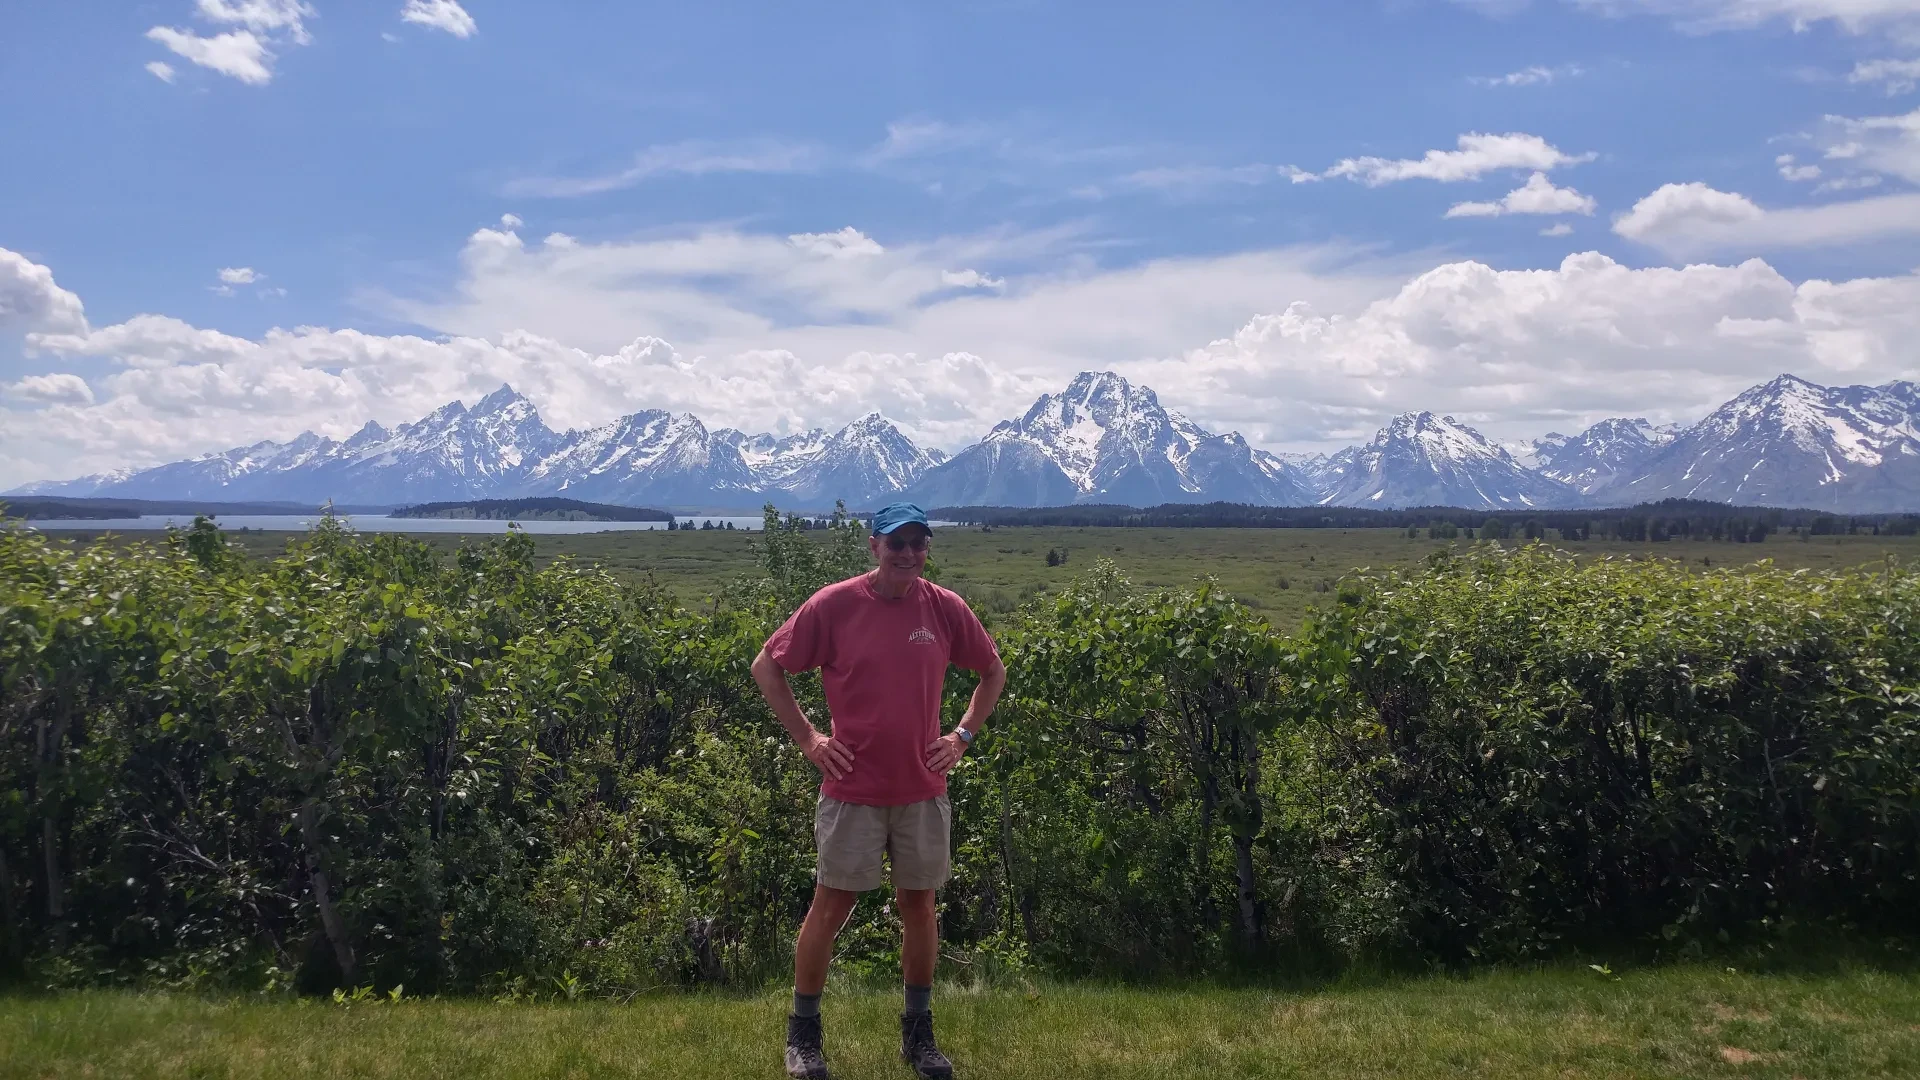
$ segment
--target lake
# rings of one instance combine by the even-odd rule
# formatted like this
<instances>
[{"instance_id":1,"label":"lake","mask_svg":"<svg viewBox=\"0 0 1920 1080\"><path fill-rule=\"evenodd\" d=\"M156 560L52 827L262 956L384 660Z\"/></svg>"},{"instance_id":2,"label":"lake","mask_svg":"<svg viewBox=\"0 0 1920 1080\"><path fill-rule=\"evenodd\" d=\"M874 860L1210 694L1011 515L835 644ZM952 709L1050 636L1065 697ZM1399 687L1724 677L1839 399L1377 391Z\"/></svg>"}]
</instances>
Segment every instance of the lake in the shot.
<instances>
[{"instance_id":1,"label":"lake","mask_svg":"<svg viewBox=\"0 0 1920 1080\"><path fill-rule=\"evenodd\" d=\"M366 532L444 533L455 534L496 534L507 532L507 521L427 518L395 518L385 515L339 515L352 528ZM29 527L46 531L132 532L162 530L170 526L191 526L193 515L147 515L135 518L28 520ZM537 521L519 522L528 534L574 534L619 531L646 531L663 529L666 523L654 521ZM318 514L302 515L223 515L216 520L222 528L282 532L306 531L320 519ZM697 524L711 520L719 527L731 522L735 529L757 530L762 524L761 516L690 516Z\"/></svg>"}]
</instances>

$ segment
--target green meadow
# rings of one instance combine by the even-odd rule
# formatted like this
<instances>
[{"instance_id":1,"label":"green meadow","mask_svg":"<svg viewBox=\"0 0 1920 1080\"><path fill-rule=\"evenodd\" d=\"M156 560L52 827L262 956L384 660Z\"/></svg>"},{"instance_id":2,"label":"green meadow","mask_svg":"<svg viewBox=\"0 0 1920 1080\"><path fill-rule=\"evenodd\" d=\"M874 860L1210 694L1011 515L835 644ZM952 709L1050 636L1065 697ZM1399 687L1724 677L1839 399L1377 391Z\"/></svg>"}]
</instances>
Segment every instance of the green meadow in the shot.
<instances>
[{"instance_id":1,"label":"green meadow","mask_svg":"<svg viewBox=\"0 0 1920 1080\"><path fill-rule=\"evenodd\" d=\"M1328 599L1337 580L1352 569L1408 565L1444 549L1465 550L1472 542L1410 539L1399 529L1258 529L1002 527L989 531L958 527L939 530L933 554L941 583L960 591L992 614L1003 614L1042 590L1057 590L1100 559L1111 559L1139 585L1181 587L1210 574L1238 599L1263 612L1280 629L1297 627L1314 605ZM686 604L701 604L756 567L751 548L753 533L721 531L637 531L535 536L537 559L543 562L562 556L600 565L624 577L654 576ZM1767 559L1786 569L1842 569L1895 558L1909 563L1920 558L1920 537L1846 535L1807 537L1777 534L1758 544L1689 540L1646 542L1599 540L1560 545L1589 558L1670 558L1698 568L1737 566ZM246 533L233 536L257 555L278 552L289 538L285 533ZM449 553L463 541L458 535L419 534L416 538ZM1048 551L1063 552L1066 561L1049 567Z\"/></svg>"}]
</instances>

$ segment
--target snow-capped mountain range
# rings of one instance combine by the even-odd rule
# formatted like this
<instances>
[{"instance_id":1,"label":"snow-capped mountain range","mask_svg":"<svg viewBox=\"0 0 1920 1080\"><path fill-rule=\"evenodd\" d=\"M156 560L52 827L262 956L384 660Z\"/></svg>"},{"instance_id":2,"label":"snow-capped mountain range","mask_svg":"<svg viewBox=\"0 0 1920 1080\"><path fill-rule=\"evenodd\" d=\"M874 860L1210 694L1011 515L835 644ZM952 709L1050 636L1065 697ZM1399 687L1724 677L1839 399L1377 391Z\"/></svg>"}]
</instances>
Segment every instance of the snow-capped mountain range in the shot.
<instances>
[{"instance_id":1,"label":"snow-capped mountain range","mask_svg":"<svg viewBox=\"0 0 1920 1080\"><path fill-rule=\"evenodd\" d=\"M549 495L670 509L752 509L767 499L794 509L823 509L839 499L858 509L905 496L929 507L968 505L1039 506L1094 502L1140 505L1207 501L1390 508L1435 505L1496 509L1626 505L1671 497L1859 512L1920 511L1920 388L1911 382L1826 388L1787 374L1745 392L1690 427L1656 428L1643 419L1607 419L1576 435L1549 434L1514 453L1452 417L1423 412L1395 416L1370 442L1329 455L1275 454L1253 447L1237 432L1215 434L1161 405L1154 391L1109 372L1086 372L952 457L918 445L876 412L841 428L781 436L707 427L695 416L648 409L587 430L553 432L528 400L506 385L469 408L456 401L392 431L371 422L344 442L309 433L145 469L26 485L10 494L397 504L467 498Z\"/></svg>"},{"instance_id":2,"label":"snow-capped mountain range","mask_svg":"<svg viewBox=\"0 0 1920 1080\"><path fill-rule=\"evenodd\" d=\"M1023 416L997 424L980 443L963 450L907 487L907 495L923 505L1058 505L1089 501L1138 505L1219 500L1298 506L1314 501L1312 488L1296 470L1274 455L1251 447L1239 433L1216 435L1161 406L1154 391L1111 373L1082 372L1063 393L1043 395Z\"/></svg>"}]
</instances>

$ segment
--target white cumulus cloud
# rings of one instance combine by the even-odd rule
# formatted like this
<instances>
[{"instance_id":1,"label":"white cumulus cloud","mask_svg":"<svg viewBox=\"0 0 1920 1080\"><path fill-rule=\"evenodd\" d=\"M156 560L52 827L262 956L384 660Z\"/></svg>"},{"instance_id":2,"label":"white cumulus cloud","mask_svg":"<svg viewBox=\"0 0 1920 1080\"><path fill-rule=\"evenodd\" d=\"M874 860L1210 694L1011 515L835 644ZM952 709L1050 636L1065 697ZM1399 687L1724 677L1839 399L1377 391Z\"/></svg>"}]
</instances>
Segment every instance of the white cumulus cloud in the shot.
<instances>
[{"instance_id":1,"label":"white cumulus cloud","mask_svg":"<svg viewBox=\"0 0 1920 1080\"><path fill-rule=\"evenodd\" d=\"M276 56L268 46L275 43L308 44L312 39L303 21L315 13L303 0L198 0L196 12L202 19L215 24L241 27L209 36L176 27L156 26L147 31L146 37L193 63L252 85L265 85L273 78L272 63ZM146 66L157 76L171 82L174 73L169 65L159 63Z\"/></svg>"},{"instance_id":2,"label":"white cumulus cloud","mask_svg":"<svg viewBox=\"0 0 1920 1080\"><path fill-rule=\"evenodd\" d=\"M18 332L43 331L70 333L86 331L87 326L82 303L77 295L58 286L50 269L8 249L0 248L0 331Z\"/></svg>"},{"instance_id":3,"label":"white cumulus cloud","mask_svg":"<svg viewBox=\"0 0 1920 1080\"><path fill-rule=\"evenodd\" d=\"M1742 194L1721 191L1699 182L1663 185L1614 221L1613 232L1674 255L1844 245L1920 235L1920 194L1902 193L1813 206L1766 210Z\"/></svg>"},{"instance_id":4,"label":"white cumulus cloud","mask_svg":"<svg viewBox=\"0 0 1920 1080\"><path fill-rule=\"evenodd\" d=\"M274 77L270 65L272 55L261 39L250 31L240 30L204 37L192 32L169 27L157 26L148 31L146 36L188 61L251 85L265 85Z\"/></svg>"},{"instance_id":5,"label":"white cumulus cloud","mask_svg":"<svg viewBox=\"0 0 1920 1080\"><path fill-rule=\"evenodd\" d=\"M147 71L164 82L170 83L174 81L176 74L175 69L170 65L162 61L152 61L143 66Z\"/></svg>"},{"instance_id":6,"label":"white cumulus cloud","mask_svg":"<svg viewBox=\"0 0 1920 1080\"><path fill-rule=\"evenodd\" d=\"M1548 171L1558 167L1592 160L1596 154L1567 154L1537 135L1518 133L1497 134L1469 133L1458 136L1456 150L1430 150L1418 159L1395 159L1367 156L1344 159L1322 173L1322 177L1347 177L1372 187L1410 179L1423 179L1445 182L1476 180L1488 173L1509 170Z\"/></svg>"},{"instance_id":7,"label":"white cumulus cloud","mask_svg":"<svg viewBox=\"0 0 1920 1080\"><path fill-rule=\"evenodd\" d=\"M1571 224L1564 222L1560 222L1539 231L1542 237L1557 237L1569 235L1574 231Z\"/></svg>"},{"instance_id":8,"label":"white cumulus cloud","mask_svg":"<svg viewBox=\"0 0 1920 1080\"><path fill-rule=\"evenodd\" d=\"M27 376L3 387L7 395L23 402L46 404L91 405L95 399L91 389L84 379L70 373L52 373Z\"/></svg>"},{"instance_id":9,"label":"white cumulus cloud","mask_svg":"<svg viewBox=\"0 0 1920 1080\"><path fill-rule=\"evenodd\" d=\"M1598 206L1593 198L1569 187L1556 187L1543 172L1534 172L1523 186L1510 192L1497 202L1462 202L1451 207L1444 216L1448 218L1495 216L1511 214L1551 215L1570 214L1592 215Z\"/></svg>"},{"instance_id":10,"label":"white cumulus cloud","mask_svg":"<svg viewBox=\"0 0 1920 1080\"><path fill-rule=\"evenodd\" d=\"M1876 382L1910 373L1904 342L1920 328L1920 277L1792 283L1760 259L1729 266L1631 269L1595 251L1567 256L1556 268L1502 271L1471 260L1436 267L1356 312L1322 313L1303 303L1251 319L1232 335L1181 356L1135 369L1151 385L1181 389L1162 396L1182 402L1203 401L1220 420L1259 434L1263 409L1280 418L1263 434L1273 443L1323 438L1362 440L1393 411L1416 407L1452 412L1497 438L1525 438L1551 428L1569 431L1606 416L1647 415L1658 422L1691 421L1746 387L1786 370L1829 381Z\"/></svg>"},{"instance_id":11,"label":"white cumulus cloud","mask_svg":"<svg viewBox=\"0 0 1920 1080\"><path fill-rule=\"evenodd\" d=\"M470 14L455 0L407 0L400 17L403 21L438 29L463 39L471 36L477 32L477 24Z\"/></svg>"},{"instance_id":12,"label":"white cumulus cloud","mask_svg":"<svg viewBox=\"0 0 1920 1080\"><path fill-rule=\"evenodd\" d=\"M519 229L525 222L519 216L512 213L504 213L499 220L503 228L510 230Z\"/></svg>"},{"instance_id":13,"label":"white cumulus cloud","mask_svg":"<svg viewBox=\"0 0 1920 1080\"><path fill-rule=\"evenodd\" d=\"M1624 237L1656 244L1666 234L1690 230L1743 225L1760 220L1765 213L1745 195L1720 191L1700 182L1668 183L1639 201L1615 222L1613 231Z\"/></svg>"},{"instance_id":14,"label":"white cumulus cloud","mask_svg":"<svg viewBox=\"0 0 1920 1080\"><path fill-rule=\"evenodd\" d=\"M511 232L479 229L460 252L456 277L419 300L366 294L361 301L424 332L388 335L312 326L241 337L150 314L93 330L44 266L0 251L0 291L10 333L25 331L25 363L0 397L0 485L163 461L308 430L344 438L369 418L389 425L415 419L452 398L472 401L506 381L530 396L555 428L592 425L644 407L692 411L712 425L778 431L841 423L878 408L924 442L954 450L1088 366L1116 368L1208 428L1242 431L1259 446L1327 448L1366 437L1391 414L1414 407L1450 411L1503 440L1617 414L1691 420L1743 388L1790 369L1815 380L1873 382L1911 374L1911 342L1920 338L1920 277L1793 282L1763 261L1635 269L1590 251L1539 269L1497 270L1473 260L1425 265L1338 249L1276 249L1098 267L1070 233L997 233L878 244L857 230L786 236L723 230L610 241L528 244ZM989 264L1005 275L1001 289L954 289L946 275ZM67 376L85 371L90 403Z\"/></svg>"},{"instance_id":15,"label":"white cumulus cloud","mask_svg":"<svg viewBox=\"0 0 1920 1080\"><path fill-rule=\"evenodd\" d=\"M210 291L222 296L235 296L237 286L255 284L264 280L266 276L249 267L229 267L220 269L217 273L218 283L209 287ZM261 295L269 295L269 290L262 289ZM284 290L280 290L280 295L284 295Z\"/></svg>"},{"instance_id":16,"label":"white cumulus cloud","mask_svg":"<svg viewBox=\"0 0 1920 1080\"><path fill-rule=\"evenodd\" d=\"M197 11L200 16L212 22L241 25L252 31L269 34L283 32L297 44L307 44L310 38L303 21L314 14L314 8L300 0L197 0Z\"/></svg>"},{"instance_id":17,"label":"white cumulus cloud","mask_svg":"<svg viewBox=\"0 0 1920 1080\"><path fill-rule=\"evenodd\" d=\"M835 232L793 234L788 237L789 243L804 251L833 258L848 258L879 255L885 250L878 242L851 226L847 226Z\"/></svg>"}]
</instances>

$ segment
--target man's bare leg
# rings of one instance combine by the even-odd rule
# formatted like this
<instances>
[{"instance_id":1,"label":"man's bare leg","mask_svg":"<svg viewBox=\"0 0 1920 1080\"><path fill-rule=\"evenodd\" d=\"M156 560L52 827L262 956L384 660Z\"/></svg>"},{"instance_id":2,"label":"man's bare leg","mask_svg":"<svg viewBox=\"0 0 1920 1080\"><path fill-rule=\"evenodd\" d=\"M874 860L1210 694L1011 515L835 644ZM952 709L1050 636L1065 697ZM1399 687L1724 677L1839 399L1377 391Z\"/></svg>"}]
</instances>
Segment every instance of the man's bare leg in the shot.
<instances>
[{"instance_id":1,"label":"man's bare leg","mask_svg":"<svg viewBox=\"0 0 1920 1080\"><path fill-rule=\"evenodd\" d=\"M794 1009L789 1015L785 1055L787 1076L801 1080L827 1080L830 1076L823 1050L823 1023L819 1007L836 937L857 902L858 893L818 885L796 943Z\"/></svg>"},{"instance_id":2,"label":"man's bare leg","mask_svg":"<svg viewBox=\"0 0 1920 1080\"><path fill-rule=\"evenodd\" d=\"M902 1019L902 1057L922 1080L950 1080L953 1070L951 1062L937 1047L930 1008L930 996L938 949L938 930L934 890L896 889L896 897L903 926L902 963L905 1003Z\"/></svg>"},{"instance_id":3,"label":"man's bare leg","mask_svg":"<svg viewBox=\"0 0 1920 1080\"><path fill-rule=\"evenodd\" d=\"M938 945L938 929L934 889L919 890L897 889L895 895L903 926L902 969L903 982L909 986L930 987L934 976Z\"/></svg>"},{"instance_id":4,"label":"man's bare leg","mask_svg":"<svg viewBox=\"0 0 1920 1080\"><path fill-rule=\"evenodd\" d=\"M823 990L837 935L850 915L858 899L858 893L816 885L815 894L797 940L795 955L795 993L805 995L819 995Z\"/></svg>"}]
</instances>

